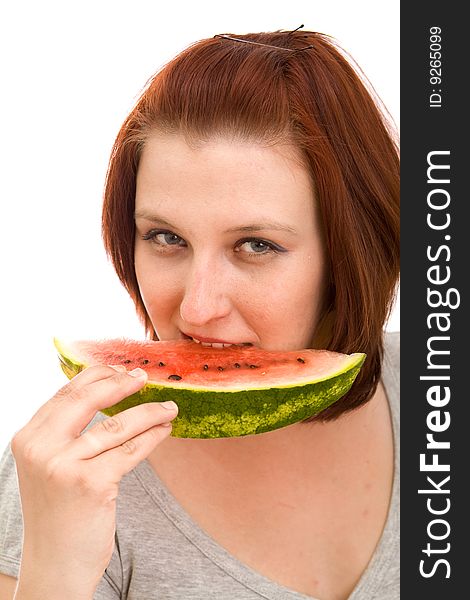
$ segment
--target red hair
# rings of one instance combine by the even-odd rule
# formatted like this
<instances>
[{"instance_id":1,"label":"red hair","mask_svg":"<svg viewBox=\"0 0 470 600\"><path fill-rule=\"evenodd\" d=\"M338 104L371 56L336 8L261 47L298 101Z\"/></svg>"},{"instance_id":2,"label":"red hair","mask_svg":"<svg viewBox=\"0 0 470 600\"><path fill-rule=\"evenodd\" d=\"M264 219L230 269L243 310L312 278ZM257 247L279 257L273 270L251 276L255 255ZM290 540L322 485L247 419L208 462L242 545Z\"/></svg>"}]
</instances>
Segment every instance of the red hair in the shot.
<instances>
[{"instance_id":1,"label":"red hair","mask_svg":"<svg viewBox=\"0 0 470 600\"><path fill-rule=\"evenodd\" d=\"M265 144L287 143L296 146L313 180L324 231L329 277L325 308L319 331L322 347L346 353L365 352L368 358L350 392L321 414L325 421L362 404L372 396L380 377L383 346L383 329L393 301L399 274L399 158L394 134L373 94L329 36L308 31L276 32L233 36L262 45L215 37L199 41L183 51L152 78L120 130L113 148L106 180L103 211L103 237L106 249L121 281L131 296L148 334L155 335L140 295L134 269L134 204L137 170L142 149L148 136L155 130L183 134L190 144L216 136Z\"/></svg>"}]
</instances>

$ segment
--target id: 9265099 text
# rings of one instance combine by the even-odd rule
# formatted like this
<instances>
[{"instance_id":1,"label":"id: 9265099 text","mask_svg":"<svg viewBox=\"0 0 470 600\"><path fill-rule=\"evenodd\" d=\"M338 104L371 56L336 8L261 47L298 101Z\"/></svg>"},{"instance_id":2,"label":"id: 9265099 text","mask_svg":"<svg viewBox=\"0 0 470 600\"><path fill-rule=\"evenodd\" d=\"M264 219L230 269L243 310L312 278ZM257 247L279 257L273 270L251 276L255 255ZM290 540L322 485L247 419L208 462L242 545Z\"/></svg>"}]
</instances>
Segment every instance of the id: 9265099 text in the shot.
<instances>
[{"instance_id":1,"label":"id: 9265099 text","mask_svg":"<svg viewBox=\"0 0 470 600\"><path fill-rule=\"evenodd\" d=\"M431 86L431 91L429 97L429 106L432 108L440 108L442 105L442 47L441 43L442 39L442 31L440 27L436 26L429 27L429 82Z\"/></svg>"}]
</instances>

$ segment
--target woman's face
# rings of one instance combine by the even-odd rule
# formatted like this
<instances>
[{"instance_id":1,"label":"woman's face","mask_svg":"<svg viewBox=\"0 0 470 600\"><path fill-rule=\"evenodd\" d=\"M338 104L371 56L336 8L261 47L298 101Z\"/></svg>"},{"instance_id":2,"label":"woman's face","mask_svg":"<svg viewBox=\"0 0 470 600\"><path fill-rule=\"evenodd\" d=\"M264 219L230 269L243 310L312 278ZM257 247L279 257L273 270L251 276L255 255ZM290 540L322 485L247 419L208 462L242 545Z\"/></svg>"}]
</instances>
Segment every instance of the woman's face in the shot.
<instances>
[{"instance_id":1,"label":"woman's face","mask_svg":"<svg viewBox=\"0 0 470 600\"><path fill-rule=\"evenodd\" d=\"M142 298L159 340L170 340L190 337L204 344L252 344L268 350L292 350L311 346L321 307L325 275L324 248L308 172L293 157L295 149L289 146L263 147L257 144L215 139L200 143L197 148L189 146L181 135L155 133L147 140L141 158L137 179L135 219L136 223L135 269Z\"/></svg>"}]
</instances>

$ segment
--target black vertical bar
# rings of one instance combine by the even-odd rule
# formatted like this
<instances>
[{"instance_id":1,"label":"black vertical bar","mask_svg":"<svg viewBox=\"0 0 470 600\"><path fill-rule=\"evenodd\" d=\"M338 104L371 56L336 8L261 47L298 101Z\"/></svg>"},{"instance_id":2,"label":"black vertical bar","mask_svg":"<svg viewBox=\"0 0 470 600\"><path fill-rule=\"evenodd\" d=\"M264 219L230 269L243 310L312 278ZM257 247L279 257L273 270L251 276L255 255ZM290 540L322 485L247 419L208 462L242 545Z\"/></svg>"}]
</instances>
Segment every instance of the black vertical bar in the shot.
<instances>
[{"instance_id":1,"label":"black vertical bar","mask_svg":"<svg viewBox=\"0 0 470 600\"><path fill-rule=\"evenodd\" d=\"M469 350L468 281L470 277L470 234L466 219L470 202L467 179L470 172L468 83L470 68L470 53L468 47L468 23L463 14L465 3L431 0L427 2L401 2L401 152L402 276L401 280L402 402L402 450L401 507L402 513L401 598L450 599L468 597L470 542L468 480L470 476L470 394L465 384L470 373L466 354Z\"/></svg>"}]
</instances>

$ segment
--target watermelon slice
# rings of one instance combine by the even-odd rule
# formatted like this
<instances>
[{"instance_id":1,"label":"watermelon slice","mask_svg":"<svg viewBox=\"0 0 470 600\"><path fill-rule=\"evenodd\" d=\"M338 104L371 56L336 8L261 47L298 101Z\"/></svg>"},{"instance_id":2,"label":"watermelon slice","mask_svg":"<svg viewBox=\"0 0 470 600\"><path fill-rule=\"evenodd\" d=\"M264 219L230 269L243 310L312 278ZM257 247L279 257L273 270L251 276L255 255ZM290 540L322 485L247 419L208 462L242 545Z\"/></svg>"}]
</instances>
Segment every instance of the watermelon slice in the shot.
<instances>
[{"instance_id":1,"label":"watermelon slice","mask_svg":"<svg viewBox=\"0 0 470 600\"><path fill-rule=\"evenodd\" d=\"M79 341L67 343L54 339L63 370L70 379L88 366L99 364L124 365L130 370L141 366L148 374L148 381L143 389L102 412L109 416L141 403L174 400L179 406L178 416L173 420L172 437L211 438L241 436L266 432L289 425L317 414L343 396L351 387L365 359L365 354L357 353L349 355L323 350L304 350L284 352L267 351L254 347L242 347L234 346L223 348L204 347L190 340L156 342L152 341L141 342L123 339L95 341Z\"/></svg>"}]
</instances>

